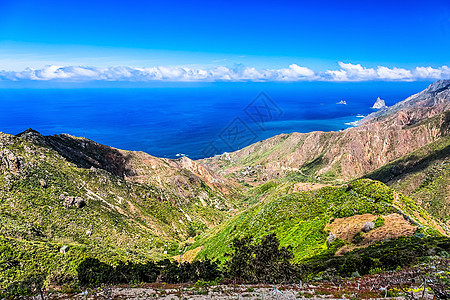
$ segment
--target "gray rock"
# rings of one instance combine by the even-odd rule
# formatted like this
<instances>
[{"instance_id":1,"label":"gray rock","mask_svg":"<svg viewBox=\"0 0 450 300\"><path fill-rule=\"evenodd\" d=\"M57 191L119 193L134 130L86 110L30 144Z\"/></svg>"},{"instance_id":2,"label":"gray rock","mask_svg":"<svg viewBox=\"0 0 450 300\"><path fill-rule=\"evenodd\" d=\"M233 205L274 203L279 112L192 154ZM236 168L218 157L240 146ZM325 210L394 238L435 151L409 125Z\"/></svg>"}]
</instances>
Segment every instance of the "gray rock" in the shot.
<instances>
[{"instance_id":1,"label":"gray rock","mask_svg":"<svg viewBox=\"0 0 450 300\"><path fill-rule=\"evenodd\" d=\"M387 106L385 105L385 101L381 99L378 97L376 101L372 107L373 109L377 109L386 108Z\"/></svg>"},{"instance_id":2,"label":"gray rock","mask_svg":"<svg viewBox=\"0 0 450 300\"><path fill-rule=\"evenodd\" d=\"M357 278L361 277L361 276L358 271L356 271L352 273L351 276L353 277L357 277Z\"/></svg>"},{"instance_id":3,"label":"gray rock","mask_svg":"<svg viewBox=\"0 0 450 300\"><path fill-rule=\"evenodd\" d=\"M327 243L329 244L333 242L334 240L335 242L336 236L333 234L331 232L327 238Z\"/></svg>"},{"instance_id":4,"label":"gray rock","mask_svg":"<svg viewBox=\"0 0 450 300\"><path fill-rule=\"evenodd\" d=\"M367 222L363 225L362 230L364 232L368 232L372 230L373 228L374 230L375 224L372 222Z\"/></svg>"},{"instance_id":5,"label":"gray rock","mask_svg":"<svg viewBox=\"0 0 450 300\"><path fill-rule=\"evenodd\" d=\"M82 198L78 197L69 196L65 196L63 205L64 204L67 207L74 207L81 208L85 206L86 206L86 204L84 200Z\"/></svg>"},{"instance_id":6,"label":"gray rock","mask_svg":"<svg viewBox=\"0 0 450 300\"><path fill-rule=\"evenodd\" d=\"M14 152L8 149L3 149L5 150L0 151L0 160L1 164L5 165L7 169L9 169L12 173L17 175L21 169L22 165L21 159L14 154Z\"/></svg>"},{"instance_id":7,"label":"gray rock","mask_svg":"<svg viewBox=\"0 0 450 300\"><path fill-rule=\"evenodd\" d=\"M69 196L65 196L64 201L64 205L68 207L69 207L73 206L75 199L75 197Z\"/></svg>"}]
</instances>

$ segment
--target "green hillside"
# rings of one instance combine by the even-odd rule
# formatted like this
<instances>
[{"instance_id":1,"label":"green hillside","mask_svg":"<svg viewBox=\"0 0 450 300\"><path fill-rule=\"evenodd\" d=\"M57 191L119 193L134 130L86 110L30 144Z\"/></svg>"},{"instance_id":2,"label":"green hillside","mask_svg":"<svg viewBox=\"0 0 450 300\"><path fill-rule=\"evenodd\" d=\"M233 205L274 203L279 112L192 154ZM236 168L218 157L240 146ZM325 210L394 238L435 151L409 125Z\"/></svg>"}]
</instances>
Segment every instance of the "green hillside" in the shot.
<instances>
[{"instance_id":1,"label":"green hillside","mask_svg":"<svg viewBox=\"0 0 450 300\"><path fill-rule=\"evenodd\" d=\"M425 209L432 215L446 222L450 220L450 137L447 136L418 149L403 157L394 161L367 175L365 177L381 181L408 196Z\"/></svg>"},{"instance_id":2,"label":"green hillside","mask_svg":"<svg viewBox=\"0 0 450 300\"><path fill-rule=\"evenodd\" d=\"M189 249L201 249L195 257L199 258L210 257L224 259L224 254L229 250L229 246L234 238L240 238L247 235L255 237L257 240L269 233L275 233L280 240L282 246L291 245L293 248L294 260L299 261L318 255L335 251L342 247L352 248L366 243L354 240L344 241L337 238L328 244L329 231L325 226L339 219L366 214L372 214L374 219L381 220L389 215L398 214L405 223L415 228L411 234L423 234L440 235L439 231L443 232L442 228L422 209L410 199L394 191L380 182L367 179L362 179L341 186L333 187L326 187L313 191L299 192L283 195L275 184L270 189L262 189L259 197L265 197L264 201L257 203L242 213L197 238L195 243ZM380 222L374 232L390 225ZM360 231L355 234L363 241L366 234Z\"/></svg>"},{"instance_id":3,"label":"green hillside","mask_svg":"<svg viewBox=\"0 0 450 300\"><path fill-rule=\"evenodd\" d=\"M174 190L164 189L150 183L144 184L128 181L124 178L98 168L82 168L67 160L48 146L33 143L25 139L0 133L0 248L2 249L0 257L0 289L11 282L24 279L35 273L45 272L47 275L61 268L73 276L76 265L83 257L92 256L110 261L119 260L145 261L166 258L179 253L178 248L188 238L225 219L232 204L210 205L210 199L217 199L215 203L224 203L223 196L215 192L206 184L192 185L191 192L198 193L199 197L184 198ZM64 246L68 246L68 252L64 255L58 250ZM183 172L192 177L192 174L185 170Z\"/></svg>"}]
</instances>

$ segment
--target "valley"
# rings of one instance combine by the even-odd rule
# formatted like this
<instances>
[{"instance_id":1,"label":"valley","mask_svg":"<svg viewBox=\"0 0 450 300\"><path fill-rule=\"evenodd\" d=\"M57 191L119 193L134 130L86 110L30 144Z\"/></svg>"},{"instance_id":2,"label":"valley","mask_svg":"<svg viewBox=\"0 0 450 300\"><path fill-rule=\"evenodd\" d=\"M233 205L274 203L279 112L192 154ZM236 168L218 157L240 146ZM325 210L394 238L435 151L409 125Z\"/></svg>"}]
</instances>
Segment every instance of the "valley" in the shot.
<instances>
[{"instance_id":1,"label":"valley","mask_svg":"<svg viewBox=\"0 0 450 300\"><path fill-rule=\"evenodd\" d=\"M76 293L86 286L114 283L143 283L144 278L162 283L177 284L227 280L259 284L305 282L324 282L326 275L346 279L404 270L439 260L448 261L450 257L450 80L441 80L430 85L427 89L388 108L383 108L361 120L359 126L341 131L282 134L256 143L237 151L199 160L158 158L143 152L121 150L67 134L45 136L30 128L15 136L0 132L0 291L8 298L30 293L27 284L32 278L39 278L42 289ZM280 257L267 255L267 274L284 266L296 275L273 277L276 282L260 282L256 275L232 273L229 266L238 256L238 243L253 250L271 234L276 237L276 250L283 252ZM254 255L240 261L244 264L266 254L255 250ZM123 275L110 282L102 271ZM242 267L258 274L258 265ZM81 268L87 260L95 265L86 270ZM100 277L80 275L87 270ZM281 279L290 277L293 282L285 282ZM174 278L169 275L178 272Z\"/></svg>"}]
</instances>

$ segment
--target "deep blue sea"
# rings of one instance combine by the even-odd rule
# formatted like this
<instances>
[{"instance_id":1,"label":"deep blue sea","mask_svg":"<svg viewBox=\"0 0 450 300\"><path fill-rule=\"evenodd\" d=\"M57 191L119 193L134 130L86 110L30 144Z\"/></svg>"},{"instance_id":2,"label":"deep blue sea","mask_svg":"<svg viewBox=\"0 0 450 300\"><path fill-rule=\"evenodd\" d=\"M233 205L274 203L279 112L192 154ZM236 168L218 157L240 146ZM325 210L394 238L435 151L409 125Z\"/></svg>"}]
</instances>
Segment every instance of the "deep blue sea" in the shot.
<instances>
[{"instance_id":1,"label":"deep blue sea","mask_svg":"<svg viewBox=\"0 0 450 300\"><path fill-rule=\"evenodd\" d=\"M144 151L155 156L173 158L183 154L195 159L238 149L257 141L282 133L338 130L349 127L348 123L353 122L372 112L371 107L378 96L384 99L389 106L426 88L431 82L386 82L342 83L318 82L283 83L205 83L161 84L151 87L133 86L121 87L83 88L78 85L71 85L48 88L0 88L0 131L16 135L30 127L46 135L65 133L88 138L103 144L122 149ZM336 104L343 99L347 104Z\"/></svg>"}]
</instances>

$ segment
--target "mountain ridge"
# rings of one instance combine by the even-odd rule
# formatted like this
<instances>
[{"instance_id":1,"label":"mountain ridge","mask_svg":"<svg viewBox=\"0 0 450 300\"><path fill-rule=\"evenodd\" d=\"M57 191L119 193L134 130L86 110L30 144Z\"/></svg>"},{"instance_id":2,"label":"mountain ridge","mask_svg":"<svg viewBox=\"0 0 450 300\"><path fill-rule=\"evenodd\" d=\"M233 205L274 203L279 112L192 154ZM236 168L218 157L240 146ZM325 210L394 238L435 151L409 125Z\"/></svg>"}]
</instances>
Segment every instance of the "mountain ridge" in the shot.
<instances>
[{"instance_id":1,"label":"mountain ridge","mask_svg":"<svg viewBox=\"0 0 450 300\"><path fill-rule=\"evenodd\" d=\"M378 168L391 161L400 157L449 133L450 80L444 80L431 85L425 90L404 100L397 105L372 113L363 120L360 126L344 130L340 132L319 132L282 134L256 143L234 152L227 153L226 157L220 155L199 160L213 170L226 177L250 184L253 182L260 183L294 173L312 180L343 181L359 177Z\"/></svg>"}]
</instances>

